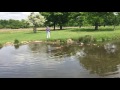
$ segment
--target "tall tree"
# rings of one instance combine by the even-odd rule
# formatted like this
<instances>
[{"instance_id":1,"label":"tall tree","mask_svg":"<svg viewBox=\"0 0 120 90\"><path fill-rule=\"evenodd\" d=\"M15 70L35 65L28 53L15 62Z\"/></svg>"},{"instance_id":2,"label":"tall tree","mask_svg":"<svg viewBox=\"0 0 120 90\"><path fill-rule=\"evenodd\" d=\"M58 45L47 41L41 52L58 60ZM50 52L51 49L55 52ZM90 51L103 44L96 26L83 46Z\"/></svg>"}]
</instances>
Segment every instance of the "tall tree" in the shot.
<instances>
[{"instance_id":1,"label":"tall tree","mask_svg":"<svg viewBox=\"0 0 120 90\"><path fill-rule=\"evenodd\" d=\"M113 30L115 30L115 26L119 25L120 23L120 13L118 12L108 12L108 16L107 14L104 18L104 24L107 25L113 25Z\"/></svg>"},{"instance_id":2,"label":"tall tree","mask_svg":"<svg viewBox=\"0 0 120 90\"><path fill-rule=\"evenodd\" d=\"M98 30L98 26L104 21L103 16L104 12L88 12L87 15L87 19L89 23L95 26L95 30Z\"/></svg>"},{"instance_id":3,"label":"tall tree","mask_svg":"<svg viewBox=\"0 0 120 90\"><path fill-rule=\"evenodd\" d=\"M120 13L118 12L114 12L112 16L111 17L113 27L114 25L113 30L115 30L115 26L119 25L120 23Z\"/></svg>"},{"instance_id":4,"label":"tall tree","mask_svg":"<svg viewBox=\"0 0 120 90\"><path fill-rule=\"evenodd\" d=\"M55 27L57 23L57 19L55 13L56 12L40 12L44 17L45 15L46 20L45 25L50 26L54 26L54 29L55 31Z\"/></svg>"},{"instance_id":5,"label":"tall tree","mask_svg":"<svg viewBox=\"0 0 120 90\"><path fill-rule=\"evenodd\" d=\"M82 27L80 26L87 25L88 24L86 18L86 12L70 12L68 25L73 26L77 26Z\"/></svg>"},{"instance_id":6,"label":"tall tree","mask_svg":"<svg viewBox=\"0 0 120 90\"><path fill-rule=\"evenodd\" d=\"M66 24L68 21L69 20L68 17L70 14L69 12L47 12L49 13L43 12L42 15L44 15L46 17L47 21L46 23L50 25L53 25L54 26L54 30L55 30L55 26L57 23L60 27L61 30L62 28L62 26Z\"/></svg>"},{"instance_id":7,"label":"tall tree","mask_svg":"<svg viewBox=\"0 0 120 90\"><path fill-rule=\"evenodd\" d=\"M109 17L109 16L113 15L113 12L86 12L87 14L87 21L91 24L95 26L95 30L98 30L98 26L102 24L103 22L104 24L105 17Z\"/></svg>"},{"instance_id":8,"label":"tall tree","mask_svg":"<svg viewBox=\"0 0 120 90\"><path fill-rule=\"evenodd\" d=\"M44 24L45 20L44 15L43 17L40 13L36 13L32 12L28 17L27 21L26 19L27 24L28 22L30 26L33 26L33 32L36 33L37 29L37 27L42 26Z\"/></svg>"},{"instance_id":9,"label":"tall tree","mask_svg":"<svg viewBox=\"0 0 120 90\"><path fill-rule=\"evenodd\" d=\"M78 17L77 15L76 20L77 22L79 27L81 28L81 26L83 26L86 18L86 14L83 12L79 12Z\"/></svg>"},{"instance_id":10,"label":"tall tree","mask_svg":"<svg viewBox=\"0 0 120 90\"><path fill-rule=\"evenodd\" d=\"M68 18L70 14L69 12L58 12L54 14L57 16L57 22L60 27L60 30L62 30L62 26L66 24L69 20Z\"/></svg>"}]
</instances>

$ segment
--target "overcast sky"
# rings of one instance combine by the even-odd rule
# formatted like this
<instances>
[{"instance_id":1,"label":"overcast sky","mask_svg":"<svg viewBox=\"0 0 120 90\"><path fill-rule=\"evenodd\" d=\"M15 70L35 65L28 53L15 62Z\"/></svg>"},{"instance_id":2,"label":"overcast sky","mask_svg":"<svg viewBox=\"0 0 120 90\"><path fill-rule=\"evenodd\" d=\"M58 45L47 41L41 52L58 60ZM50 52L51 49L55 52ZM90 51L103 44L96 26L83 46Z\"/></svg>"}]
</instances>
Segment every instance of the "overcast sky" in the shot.
<instances>
[{"instance_id":1,"label":"overcast sky","mask_svg":"<svg viewBox=\"0 0 120 90\"><path fill-rule=\"evenodd\" d=\"M0 12L0 19L5 20L13 19L18 20L24 19L27 18L28 14L29 16L31 12Z\"/></svg>"}]
</instances>

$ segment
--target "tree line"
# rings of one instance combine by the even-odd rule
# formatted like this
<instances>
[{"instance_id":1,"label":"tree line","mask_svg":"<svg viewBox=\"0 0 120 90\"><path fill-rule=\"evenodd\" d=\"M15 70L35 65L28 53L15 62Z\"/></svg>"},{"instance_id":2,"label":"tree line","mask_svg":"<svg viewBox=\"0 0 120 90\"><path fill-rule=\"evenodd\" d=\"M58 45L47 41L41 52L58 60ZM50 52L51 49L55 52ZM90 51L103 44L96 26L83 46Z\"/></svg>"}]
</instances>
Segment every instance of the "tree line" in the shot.
<instances>
[{"instance_id":1,"label":"tree line","mask_svg":"<svg viewBox=\"0 0 120 90\"><path fill-rule=\"evenodd\" d=\"M27 28L32 26L34 28L34 32L36 32L36 28L38 27L45 26L50 26L54 27L54 30L56 30L56 26L59 26L61 31L63 28L61 27L66 26L80 26L78 27L87 26L94 26L96 31L97 30L98 30L100 25L101 26L113 25L114 29L116 28L114 27L120 24L120 13L118 12L39 12L39 16L38 14L35 15L33 11L28 17L28 19L26 20L20 20L22 21L16 20L11 20L13 19L7 20L0 20L0 28L9 28L13 29L20 28Z\"/></svg>"},{"instance_id":2,"label":"tree line","mask_svg":"<svg viewBox=\"0 0 120 90\"><path fill-rule=\"evenodd\" d=\"M47 25L54 26L54 30L55 30L55 26L57 25L61 27L59 28L62 29L62 26L79 26L79 27L88 25L91 26L95 26L95 30L98 30L99 25L100 26L113 25L115 29L115 26L120 24L120 13L118 12L39 12L48 20L44 23Z\"/></svg>"},{"instance_id":3,"label":"tree line","mask_svg":"<svg viewBox=\"0 0 120 90\"><path fill-rule=\"evenodd\" d=\"M8 20L0 20L0 29L6 28L13 29L26 28L30 27L26 22L25 24L25 20L16 20L10 19Z\"/></svg>"}]
</instances>

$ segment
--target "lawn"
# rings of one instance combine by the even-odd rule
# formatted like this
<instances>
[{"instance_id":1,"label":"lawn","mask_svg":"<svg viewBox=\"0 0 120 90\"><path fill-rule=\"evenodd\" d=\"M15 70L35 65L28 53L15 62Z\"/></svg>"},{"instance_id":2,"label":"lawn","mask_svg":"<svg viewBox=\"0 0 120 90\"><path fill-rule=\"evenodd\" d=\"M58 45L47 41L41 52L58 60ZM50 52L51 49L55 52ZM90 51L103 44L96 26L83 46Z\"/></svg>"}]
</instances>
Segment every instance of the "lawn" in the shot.
<instances>
[{"instance_id":1,"label":"lawn","mask_svg":"<svg viewBox=\"0 0 120 90\"><path fill-rule=\"evenodd\" d=\"M95 32L94 27L90 27L74 28L65 28L62 30L55 30L57 31L51 30L51 36L50 40L65 40L70 38L73 39L77 40L78 38L86 35L90 35L97 39L99 42L102 38L113 39L111 40L116 39L120 39L120 26L117 26L115 31L114 29L113 31L113 26L108 26L104 27L102 26L98 28L100 29L96 31ZM46 41L47 39L46 40L46 35L45 28L40 29L39 27L37 33L33 33L32 29L18 29L12 30L14 29L8 29L8 30L6 29L2 30L4 29L0 29L0 43L3 44L7 42L14 42L15 39L18 39L20 41Z\"/></svg>"}]
</instances>

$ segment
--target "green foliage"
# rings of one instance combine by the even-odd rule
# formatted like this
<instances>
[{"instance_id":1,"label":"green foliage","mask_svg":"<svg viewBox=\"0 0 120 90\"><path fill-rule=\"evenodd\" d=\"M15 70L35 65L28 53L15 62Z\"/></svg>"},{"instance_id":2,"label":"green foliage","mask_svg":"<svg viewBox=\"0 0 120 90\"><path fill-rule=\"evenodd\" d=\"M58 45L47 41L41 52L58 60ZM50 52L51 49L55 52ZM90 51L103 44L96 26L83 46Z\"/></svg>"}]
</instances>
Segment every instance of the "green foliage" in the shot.
<instances>
[{"instance_id":1,"label":"green foliage","mask_svg":"<svg viewBox=\"0 0 120 90\"><path fill-rule=\"evenodd\" d=\"M62 29L62 26L66 24L69 20L68 18L70 14L69 12L42 12L41 15L42 13L43 17L44 15L47 20L45 23L45 24L50 26L54 26L54 30L55 28L55 26L58 25L60 26L60 29Z\"/></svg>"},{"instance_id":2,"label":"green foliage","mask_svg":"<svg viewBox=\"0 0 120 90\"><path fill-rule=\"evenodd\" d=\"M12 20L14 19L6 20L0 20L0 29L5 28L17 29L20 28L27 28L31 27L29 25L38 27L43 26L43 24L44 22L45 26L54 26L54 30L56 26L60 26L60 29L62 29L62 26L80 26L78 27L85 26L89 26L87 25L95 26L96 31L99 27L100 26L104 26L113 25L114 27L113 28L115 31L115 25L116 26L120 24L120 13L118 12L114 13L116 12L40 12L40 15L39 12L36 16L36 14L32 14L28 16L29 20L27 21L23 19L24 20L18 21L20 20ZM43 17L44 15L44 19ZM29 24L28 22L29 21ZM33 24L30 24L31 23Z\"/></svg>"},{"instance_id":3,"label":"green foliage","mask_svg":"<svg viewBox=\"0 0 120 90\"><path fill-rule=\"evenodd\" d=\"M16 20L10 19L8 20L0 20L0 29L5 28L14 29L25 28L29 27L28 24L27 26L24 20L19 21L21 20Z\"/></svg>"},{"instance_id":4,"label":"green foliage","mask_svg":"<svg viewBox=\"0 0 120 90\"><path fill-rule=\"evenodd\" d=\"M18 45L20 43L19 40L15 39L14 42L15 45Z\"/></svg>"},{"instance_id":5,"label":"green foliage","mask_svg":"<svg viewBox=\"0 0 120 90\"><path fill-rule=\"evenodd\" d=\"M85 35L84 38L84 42L82 43L91 43L92 41L92 36L88 35Z\"/></svg>"},{"instance_id":6,"label":"green foliage","mask_svg":"<svg viewBox=\"0 0 120 90\"><path fill-rule=\"evenodd\" d=\"M0 29L4 28L3 25L0 24Z\"/></svg>"},{"instance_id":7,"label":"green foliage","mask_svg":"<svg viewBox=\"0 0 120 90\"><path fill-rule=\"evenodd\" d=\"M105 40L105 38L102 38L102 42L106 41Z\"/></svg>"},{"instance_id":8,"label":"green foliage","mask_svg":"<svg viewBox=\"0 0 120 90\"><path fill-rule=\"evenodd\" d=\"M0 42L0 50L3 46Z\"/></svg>"},{"instance_id":9,"label":"green foliage","mask_svg":"<svg viewBox=\"0 0 120 90\"><path fill-rule=\"evenodd\" d=\"M66 39L60 39L60 41L63 45L64 44L66 43Z\"/></svg>"},{"instance_id":10,"label":"green foliage","mask_svg":"<svg viewBox=\"0 0 120 90\"><path fill-rule=\"evenodd\" d=\"M96 43L97 41L97 39L95 38L93 38L93 43Z\"/></svg>"},{"instance_id":11,"label":"green foliage","mask_svg":"<svg viewBox=\"0 0 120 90\"><path fill-rule=\"evenodd\" d=\"M79 37L78 40L80 42L84 42L84 37Z\"/></svg>"},{"instance_id":12,"label":"green foliage","mask_svg":"<svg viewBox=\"0 0 120 90\"><path fill-rule=\"evenodd\" d=\"M94 38L90 35L86 35L84 36L79 38L78 41L81 42L86 43L84 44L89 43L96 42L96 39Z\"/></svg>"},{"instance_id":13,"label":"green foliage","mask_svg":"<svg viewBox=\"0 0 120 90\"><path fill-rule=\"evenodd\" d=\"M115 16L114 12L69 12L70 14L68 18L69 20L67 24L65 25L68 26L81 26L79 27L84 26L89 26L87 25L95 26L95 30L97 30L99 26L114 25L114 26L119 25L120 21L120 13L119 12L115 12L117 13Z\"/></svg>"},{"instance_id":14,"label":"green foliage","mask_svg":"<svg viewBox=\"0 0 120 90\"><path fill-rule=\"evenodd\" d=\"M69 19L66 25L67 26L79 26L79 27L88 25L87 18L87 13L85 12L69 12L69 14L68 19Z\"/></svg>"}]
</instances>

